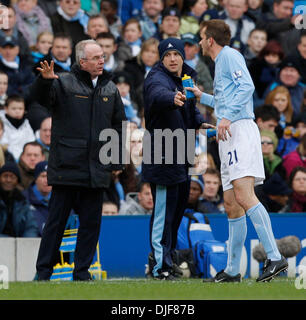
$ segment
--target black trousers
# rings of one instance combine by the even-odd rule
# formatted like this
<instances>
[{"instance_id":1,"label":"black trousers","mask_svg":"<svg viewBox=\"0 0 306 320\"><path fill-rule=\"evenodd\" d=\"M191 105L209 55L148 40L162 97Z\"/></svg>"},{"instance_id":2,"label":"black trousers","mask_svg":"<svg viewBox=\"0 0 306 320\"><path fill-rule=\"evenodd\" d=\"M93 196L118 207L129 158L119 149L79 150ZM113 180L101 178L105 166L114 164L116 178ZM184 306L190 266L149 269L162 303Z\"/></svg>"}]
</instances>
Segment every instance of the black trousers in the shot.
<instances>
[{"instance_id":1,"label":"black trousers","mask_svg":"<svg viewBox=\"0 0 306 320\"><path fill-rule=\"evenodd\" d=\"M57 260L59 248L61 243L67 220L72 209L79 215L79 226L76 247L74 255L74 262L75 266L73 276L73 280L86 280L90 279L90 275L88 271L96 250L96 246L98 241L100 229L103 198L103 189L97 188L98 189L80 187L62 186L53 186L52 193L49 204L49 212L47 220L43 230L36 266L38 278L40 280L49 280L52 274L54 265Z\"/></svg>"},{"instance_id":2,"label":"black trousers","mask_svg":"<svg viewBox=\"0 0 306 320\"><path fill-rule=\"evenodd\" d=\"M190 180L188 179L187 181L169 186L158 185L151 183L151 190L154 202L154 206L150 222L150 242L155 264L153 271L153 275L156 276L162 272L167 271L172 271L172 253L176 247L177 239L177 233L186 207L189 196Z\"/></svg>"}]
</instances>

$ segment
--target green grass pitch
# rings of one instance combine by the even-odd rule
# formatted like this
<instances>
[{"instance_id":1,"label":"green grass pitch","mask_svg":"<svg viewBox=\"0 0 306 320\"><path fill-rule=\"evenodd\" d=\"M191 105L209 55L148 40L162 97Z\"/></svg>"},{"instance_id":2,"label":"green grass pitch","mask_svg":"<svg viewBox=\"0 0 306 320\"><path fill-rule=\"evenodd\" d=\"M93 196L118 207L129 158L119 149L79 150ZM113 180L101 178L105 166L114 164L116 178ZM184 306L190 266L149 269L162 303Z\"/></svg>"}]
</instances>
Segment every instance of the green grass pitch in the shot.
<instances>
[{"instance_id":1,"label":"green grass pitch","mask_svg":"<svg viewBox=\"0 0 306 320\"><path fill-rule=\"evenodd\" d=\"M306 300L306 289L297 289L295 286L295 279L291 279L279 277L268 283L257 283L252 279L245 279L240 283L204 283L199 279L184 279L173 282L142 279L111 279L99 281L85 282L9 282L9 289L0 289L0 300L109 300L292 300Z\"/></svg>"}]
</instances>

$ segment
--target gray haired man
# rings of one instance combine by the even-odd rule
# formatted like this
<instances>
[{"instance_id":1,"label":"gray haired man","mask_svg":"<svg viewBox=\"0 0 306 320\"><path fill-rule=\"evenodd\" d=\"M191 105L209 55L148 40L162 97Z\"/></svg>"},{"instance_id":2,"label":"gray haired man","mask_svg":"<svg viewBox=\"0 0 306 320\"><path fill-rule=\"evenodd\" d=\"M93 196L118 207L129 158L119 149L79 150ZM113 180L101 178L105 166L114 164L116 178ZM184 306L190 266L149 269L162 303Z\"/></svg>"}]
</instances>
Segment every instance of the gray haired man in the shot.
<instances>
[{"instance_id":1,"label":"gray haired man","mask_svg":"<svg viewBox=\"0 0 306 320\"><path fill-rule=\"evenodd\" d=\"M99 141L99 136L102 130L113 129L117 131L119 138L119 150L121 150L122 138L122 121L126 119L124 109L119 92L112 80L110 74L103 70L104 62L104 56L102 48L93 40L83 40L76 45L76 64L72 65L71 72L55 74L53 60L49 65L47 61L41 62L41 66L37 70L41 73L31 88L32 95L42 104L49 107L52 117L51 145L48 166L48 183L53 186L51 198L49 204L49 215L43 231L37 262L37 270L38 280L49 280L56 262L58 251L69 214L72 208L79 216L79 226L74 259L75 267L73 273L73 280L91 280L88 270L94 256L100 230L101 213L103 201L103 189L110 186L112 171L123 170L122 164L102 164L99 160L99 152L105 142Z\"/></svg>"}]
</instances>

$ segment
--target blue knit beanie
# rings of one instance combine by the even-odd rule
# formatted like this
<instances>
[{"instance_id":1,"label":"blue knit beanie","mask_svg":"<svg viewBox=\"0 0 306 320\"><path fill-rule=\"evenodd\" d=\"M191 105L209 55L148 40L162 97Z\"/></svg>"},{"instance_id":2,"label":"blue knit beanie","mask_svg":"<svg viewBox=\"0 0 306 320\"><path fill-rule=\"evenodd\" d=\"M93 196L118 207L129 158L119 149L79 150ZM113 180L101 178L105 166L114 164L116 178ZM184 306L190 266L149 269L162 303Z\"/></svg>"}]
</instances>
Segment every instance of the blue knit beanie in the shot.
<instances>
[{"instance_id":1,"label":"blue knit beanie","mask_svg":"<svg viewBox=\"0 0 306 320\"><path fill-rule=\"evenodd\" d=\"M5 172L10 172L14 174L18 179L19 184L21 181L20 172L18 166L13 162L9 162L5 164L0 168L0 175Z\"/></svg>"},{"instance_id":2,"label":"blue knit beanie","mask_svg":"<svg viewBox=\"0 0 306 320\"><path fill-rule=\"evenodd\" d=\"M162 41L161 41L158 47L160 59L162 61L165 54L169 51L177 51L182 57L184 61L185 59L184 43L182 40L175 38L168 38Z\"/></svg>"}]
</instances>

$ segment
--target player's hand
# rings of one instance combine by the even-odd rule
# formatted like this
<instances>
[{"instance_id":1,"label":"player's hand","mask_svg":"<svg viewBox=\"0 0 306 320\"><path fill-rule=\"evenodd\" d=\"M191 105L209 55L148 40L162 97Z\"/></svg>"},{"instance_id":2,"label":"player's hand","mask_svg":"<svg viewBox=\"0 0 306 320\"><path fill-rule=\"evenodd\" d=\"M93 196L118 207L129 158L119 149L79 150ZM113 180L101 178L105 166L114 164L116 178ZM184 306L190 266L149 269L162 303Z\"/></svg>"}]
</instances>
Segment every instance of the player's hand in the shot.
<instances>
[{"instance_id":1,"label":"player's hand","mask_svg":"<svg viewBox=\"0 0 306 320\"><path fill-rule=\"evenodd\" d=\"M186 90L192 91L197 99L200 99L203 93L198 87L194 85L194 87L185 87Z\"/></svg>"},{"instance_id":2,"label":"player's hand","mask_svg":"<svg viewBox=\"0 0 306 320\"><path fill-rule=\"evenodd\" d=\"M37 67L36 69L40 72L42 77L45 79L58 79L58 77L54 72L54 61L52 60L49 66L48 62L45 60L42 62L40 62L41 67Z\"/></svg>"},{"instance_id":3,"label":"player's hand","mask_svg":"<svg viewBox=\"0 0 306 320\"><path fill-rule=\"evenodd\" d=\"M179 107L183 106L187 98L186 97L182 92L178 91L174 97L174 104L177 106L181 106Z\"/></svg>"},{"instance_id":4,"label":"player's hand","mask_svg":"<svg viewBox=\"0 0 306 320\"><path fill-rule=\"evenodd\" d=\"M230 131L230 127L231 121L227 119L223 118L220 122L217 129L218 131L218 140L226 141L227 139L227 133L230 137L232 136Z\"/></svg>"}]
</instances>

